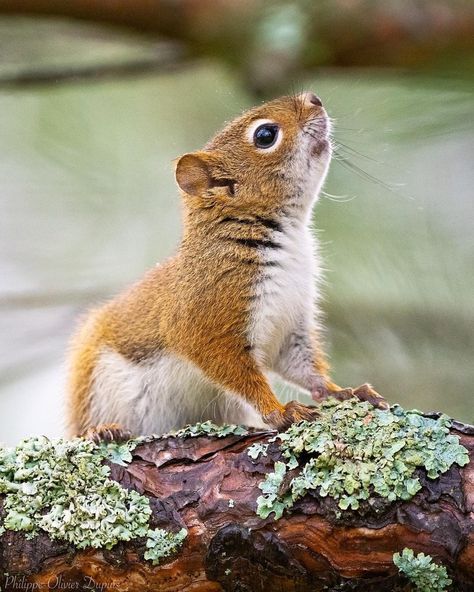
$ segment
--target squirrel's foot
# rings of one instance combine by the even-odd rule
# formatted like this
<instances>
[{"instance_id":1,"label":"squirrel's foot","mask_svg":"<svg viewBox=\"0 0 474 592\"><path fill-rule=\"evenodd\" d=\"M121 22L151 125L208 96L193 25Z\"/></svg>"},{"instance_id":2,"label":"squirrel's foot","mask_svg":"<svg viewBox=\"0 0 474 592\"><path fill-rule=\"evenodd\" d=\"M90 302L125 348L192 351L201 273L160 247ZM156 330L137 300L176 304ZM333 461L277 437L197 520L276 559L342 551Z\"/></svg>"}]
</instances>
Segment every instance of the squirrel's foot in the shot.
<instances>
[{"instance_id":1,"label":"squirrel's foot","mask_svg":"<svg viewBox=\"0 0 474 592\"><path fill-rule=\"evenodd\" d=\"M131 439L134 436L128 430L115 423L109 424L101 424L97 426L91 427L81 434L80 436L87 439L94 441L97 445L103 442L107 443L114 442L123 442Z\"/></svg>"},{"instance_id":2,"label":"squirrel's foot","mask_svg":"<svg viewBox=\"0 0 474 592\"><path fill-rule=\"evenodd\" d=\"M357 397L359 400L368 402L374 406L380 409L387 410L390 408L390 405L378 392L374 390L370 384L366 383L353 390L353 396Z\"/></svg>"},{"instance_id":3,"label":"squirrel's foot","mask_svg":"<svg viewBox=\"0 0 474 592\"><path fill-rule=\"evenodd\" d=\"M307 406L296 401L291 401L285 405L283 411L275 410L264 417L264 421L272 427L280 431L286 430L291 424L299 422L303 420L312 421L318 416L317 408L312 406Z\"/></svg>"},{"instance_id":4,"label":"squirrel's foot","mask_svg":"<svg viewBox=\"0 0 474 592\"><path fill-rule=\"evenodd\" d=\"M329 387L325 387L316 389L311 393L313 400L320 402L329 397L333 397L340 401L343 401L355 397L362 401L368 402L377 408L386 410L390 408L389 403L376 391L372 388L370 384L366 383L354 389L352 388L345 388L343 389L332 383Z\"/></svg>"},{"instance_id":5,"label":"squirrel's foot","mask_svg":"<svg viewBox=\"0 0 474 592\"><path fill-rule=\"evenodd\" d=\"M311 396L313 400L319 403L330 397L332 397L340 401L343 401L352 398L354 395L354 390L351 388L341 388L336 386L338 385L331 384L331 386L321 386L311 391Z\"/></svg>"}]
</instances>

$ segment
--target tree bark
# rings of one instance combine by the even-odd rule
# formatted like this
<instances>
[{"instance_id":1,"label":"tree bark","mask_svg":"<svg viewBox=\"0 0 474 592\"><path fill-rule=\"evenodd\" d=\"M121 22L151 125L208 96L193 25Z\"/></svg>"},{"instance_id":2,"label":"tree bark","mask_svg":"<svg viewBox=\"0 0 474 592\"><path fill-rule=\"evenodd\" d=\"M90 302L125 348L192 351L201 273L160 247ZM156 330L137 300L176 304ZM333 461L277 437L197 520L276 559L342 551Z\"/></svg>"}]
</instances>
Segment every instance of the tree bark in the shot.
<instances>
[{"instance_id":1,"label":"tree bark","mask_svg":"<svg viewBox=\"0 0 474 592\"><path fill-rule=\"evenodd\" d=\"M474 591L474 427L455 422L451 430L469 451L470 463L461 469L455 465L438 479L432 480L421 474L423 488L409 501L391 503L380 513L345 510L337 519L334 500L307 495L279 520L259 518L256 514L256 499L260 493L258 486L280 457L279 443L271 443L265 455L253 460L247 453L248 445L257 442L267 442L273 432L255 432L243 436L179 438L165 438L139 445L133 452L133 460L126 466L111 464L111 477L127 488L132 488L149 497L152 509L151 526L176 531L184 526L189 530L183 548L156 567L143 558L144 541L120 543L111 550L77 550L69 544L50 540L45 534L28 541L21 532L4 532L0 569L3 574L2 590L116 590L125 592L264 592L342 590L373 592L410 590L409 584L394 565L392 555L406 547L429 554L447 567L455 591Z\"/></svg>"}]
</instances>

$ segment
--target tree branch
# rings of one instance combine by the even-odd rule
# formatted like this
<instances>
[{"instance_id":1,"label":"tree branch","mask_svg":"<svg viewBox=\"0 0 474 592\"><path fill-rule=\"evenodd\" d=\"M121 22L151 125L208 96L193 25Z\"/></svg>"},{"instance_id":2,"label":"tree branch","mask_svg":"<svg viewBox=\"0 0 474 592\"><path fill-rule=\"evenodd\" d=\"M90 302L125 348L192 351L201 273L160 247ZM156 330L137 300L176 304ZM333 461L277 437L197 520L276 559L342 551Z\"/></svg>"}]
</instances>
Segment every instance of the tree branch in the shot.
<instances>
[{"instance_id":1,"label":"tree branch","mask_svg":"<svg viewBox=\"0 0 474 592\"><path fill-rule=\"evenodd\" d=\"M468 71L474 42L474 10L472 4L463 0L445 0L435 3L430 0L404 3L376 3L365 0L337 2L335 7L327 3L301 1L289 2L269 2L261 0L0 0L0 15L18 15L68 18L141 33L150 37L167 38L182 46L189 56L218 58L230 65L255 93L273 94L307 72L322 66L362 67L387 66L415 70L423 70L438 65L463 72ZM93 78L96 74L68 72L67 67L63 79L57 72L45 73L44 82L66 80L77 77ZM30 74L27 82L36 80ZM287 26L292 30L289 37ZM115 73L121 75L119 68Z\"/></svg>"},{"instance_id":2,"label":"tree branch","mask_svg":"<svg viewBox=\"0 0 474 592\"><path fill-rule=\"evenodd\" d=\"M61 0L0 0L0 14L57 16L116 26L145 33L162 35L190 42L201 41L221 36L223 26L228 35L233 29L238 34L238 26L240 22L255 15L262 5L262 0L253 1L247 0L109 0L69 0L65 3Z\"/></svg>"},{"instance_id":3,"label":"tree branch","mask_svg":"<svg viewBox=\"0 0 474 592\"><path fill-rule=\"evenodd\" d=\"M138 77L148 74L171 72L190 64L191 62L183 59L184 52L168 51L161 55L126 62L71 66L61 66L50 68L43 67L39 69L29 70L24 70L15 74L0 75L0 88L13 88L17 89L45 85L53 83L77 83L102 81L119 78Z\"/></svg>"},{"instance_id":4,"label":"tree branch","mask_svg":"<svg viewBox=\"0 0 474 592\"><path fill-rule=\"evenodd\" d=\"M257 499L262 493L258 486L284 460L285 440L281 443L274 432L257 432L201 435L198 428L184 432L178 437L165 437L139 443L125 463L115 449L115 462L110 462L112 479L128 490L134 490L148 498L151 509L150 525L175 534L185 527L188 533L183 546L154 566L144 555L148 547L143 538L115 544L109 549L80 548L63 540L52 540L44 531L29 540L24 533L7 530L3 533L1 562L2 590L48 590L56 582L69 589L116 590L127 592L240 592L348 590L362 592L415 590L393 562L393 554L407 548L430 554L435 562L446 566L457 592L474 590L474 427L453 421L446 443L456 449L458 440L468 451L470 462L462 468L455 463L437 479L428 478L425 468L415 471L422 487L411 499L390 501L374 494L357 509L341 510L342 505L317 489L306 493L276 521L272 513L265 519L257 515ZM289 471L279 486L279 495L284 497L290 486L290 478L301 473L301 466ZM319 455L304 452L298 457L300 465ZM364 409L363 422L367 426L377 414ZM334 449L349 459L341 439ZM289 437L293 446L298 428ZM433 431L428 424L427 438ZM336 409L333 421L339 422ZM372 440L363 446L375 445Z\"/></svg>"}]
</instances>

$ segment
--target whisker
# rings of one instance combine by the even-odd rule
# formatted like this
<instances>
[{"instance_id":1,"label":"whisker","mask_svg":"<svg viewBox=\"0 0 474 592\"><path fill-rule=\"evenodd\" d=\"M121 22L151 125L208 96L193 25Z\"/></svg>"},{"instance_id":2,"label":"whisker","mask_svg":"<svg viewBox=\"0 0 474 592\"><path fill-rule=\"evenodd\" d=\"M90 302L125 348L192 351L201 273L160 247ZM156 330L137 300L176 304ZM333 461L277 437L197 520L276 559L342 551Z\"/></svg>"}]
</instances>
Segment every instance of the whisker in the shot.
<instances>
[{"instance_id":1,"label":"whisker","mask_svg":"<svg viewBox=\"0 0 474 592\"><path fill-rule=\"evenodd\" d=\"M314 139L318 140L319 138L317 134L315 132L308 129L307 129L302 132L307 135L308 135Z\"/></svg>"},{"instance_id":2,"label":"whisker","mask_svg":"<svg viewBox=\"0 0 474 592\"><path fill-rule=\"evenodd\" d=\"M354 128L342 126L339 123L339 119L334 117L328 116L329 119L333 128L337 130L341 130L346 131L355 132L358 134L362 133L364 131L369 131L363 128Z\"/></svg>"},{"instance_id":3,"label":"whisker","mask_svg":"<svg viewBox=\"0 0 474 592\"><path fill-rule=\"evenodd\" d=\"M211 406L212 405L216 406L222 394L219 390L216 395L212 398L209 401L202 411L201 415L200 416L200 420L205 420L207 416L206 413L207 411Z\"/></svg>"},{"instance_id":4,"label":"whisker","mask_svg":"<svg viewBox=\"0 0 474 592\"><path fill-rule=\"evenodd\" d=\"M298 91L295 84L294 81L291 86L291 96L297 118L301 120L303 113L303 109L304 107L300 98L301 93L303 92L303 88L300 86L298 86Z\"/></svg>"},{"instance_id":5,"label":"whisker","mask_svg":"<svg viewBox=\"0 0 474 592\"><path fill-rule=\"evenodd\" d=\"M344 155L339 154L335 159L337 163L338 162L344 167L357 175L367 181L373 182L379 186L392 193L397 195L401 195L402 197L406 197L397 190L397 184L389 184L376 177L352 162ZM410 195L410 199L413 199ZM398 185L399 187L403 185Z\"/></svg>"},{"instance_id":6,"label":"whisker","mask_svg":"<svg viewBox=\"0 0 474 592\"><path fill-rule=\"evenodd\" d=\"M314 122L319 121L325 121L326 119L325 117L321 116L317 116L313 118L312 118L308 124L305 126L310 127L315 127L315 126Z\"/></svg>"},{"instance_id":7,"label":"whisker","mask_svg":"<svg viewBox=\"0 0 474 592\"><path fill-rule=\"evenodd\" d=\"M351 153L367 160L369 160L378 164L384 164L383 162L370 156L363 153L342 142L342 141L338 139L334 139L336 149L337 148L341 148L341 149Z\"/></svg>"},{"instance_id":8,"label":"whisker","mask_svg":"<svg viewBox=\"0 0 474 592\"><path fill-rule=\"evenodd\" d=\"M358 158L375 163L379 165L387 166L388 163L376 158L356 149L335 137L334 130L346 130L355 132L359 134L374 130L347 128L342 127L335 118L331 118L331 122L335 125L331 136L331 141L333 148L333 159L346 169L368 182L373 183L395 195L413 200L414 197L398 190L400 187L404 187L404 184L388 183L377 177L353 162L352 158ZM379 128L378 133L390 131L392 130L380 130ZM348 115L342 117L347 119Z\"/></svg>"},{"instance_id":9,"label":"whisker","mask_svg":"<svg viewBox=\"0 0 474 592\"><path fill-rule=\"evenodd\" d=\"M332 201L340 203L346 203L351 201L355 199L356 197L355 195L351 196L347 195L336 195L329 193L325 190L321 190L321 195L326 198Z\"/></svg>"}]
</instances>

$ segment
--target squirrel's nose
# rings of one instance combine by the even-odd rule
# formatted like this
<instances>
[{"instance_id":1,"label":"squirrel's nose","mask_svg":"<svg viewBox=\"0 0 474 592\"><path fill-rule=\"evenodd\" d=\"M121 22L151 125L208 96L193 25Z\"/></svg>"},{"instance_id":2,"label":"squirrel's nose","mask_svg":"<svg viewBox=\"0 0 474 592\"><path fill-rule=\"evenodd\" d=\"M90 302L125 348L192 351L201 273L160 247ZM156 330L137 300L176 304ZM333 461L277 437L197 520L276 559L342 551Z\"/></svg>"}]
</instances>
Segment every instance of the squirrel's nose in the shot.
<instances>
[{"instance_id":1,"label":"squirrel's nose","mask_svg":"<svg viewBox=\"0 0 474 592\"><path fill-rule=\"evenodd\" d=\"M312 92L304 92L306 93L302 93L302 97L303 101L308 107L315 106L322 107L323 105L321 99L316 95Z\"/></svg>"}]
</instances>

